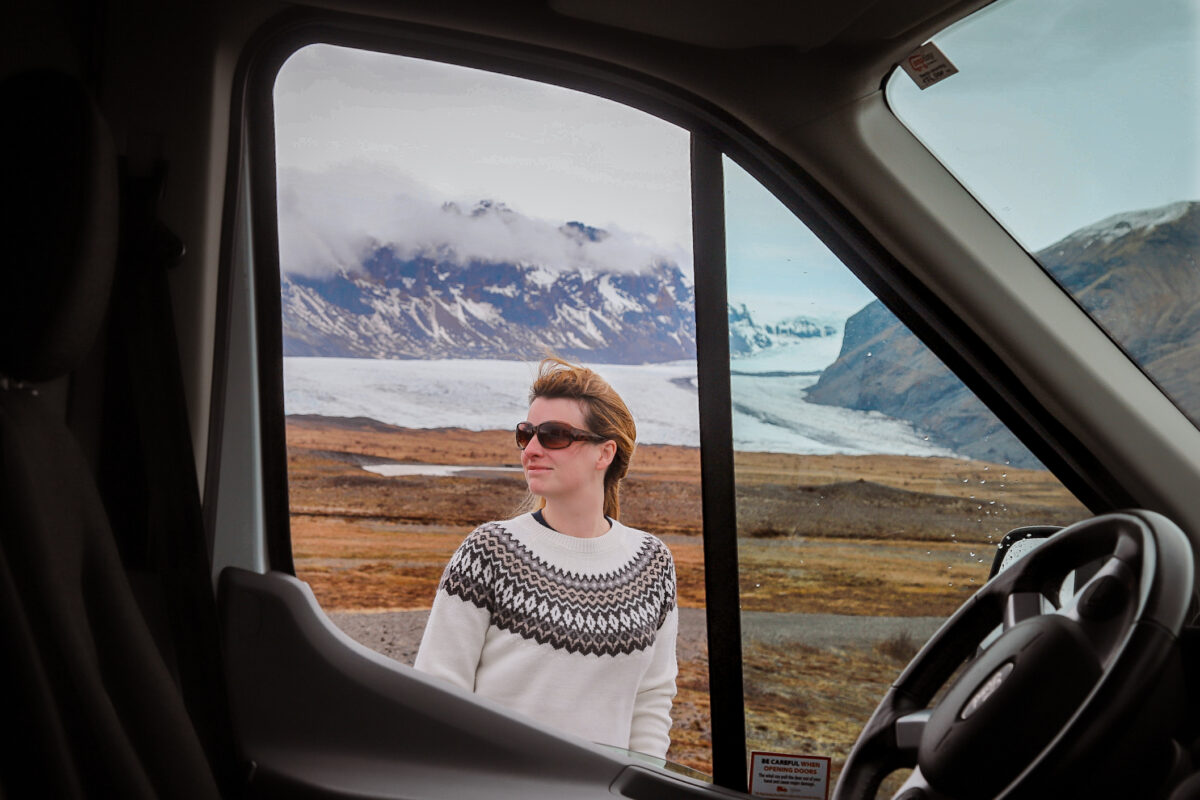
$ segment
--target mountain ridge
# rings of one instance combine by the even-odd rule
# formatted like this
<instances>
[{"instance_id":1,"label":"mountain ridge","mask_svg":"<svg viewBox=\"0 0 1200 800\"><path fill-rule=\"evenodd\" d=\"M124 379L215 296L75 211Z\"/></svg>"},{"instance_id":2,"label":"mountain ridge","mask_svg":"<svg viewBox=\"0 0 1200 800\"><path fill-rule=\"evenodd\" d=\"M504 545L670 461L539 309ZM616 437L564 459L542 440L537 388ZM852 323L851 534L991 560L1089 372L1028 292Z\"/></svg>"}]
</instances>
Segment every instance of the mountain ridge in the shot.
<instances>
[{"instance_id":1,"label":"mountain ridge","mask_svg":"<svg viewBox=\"0 0 1200 800\"><path fill-rule=\"evenodd\" d=\"M1200 252L1200 202L1180 202L1157 208L1114 215L1070 234L1034 255L1041 264L1176 400L1194 420L1200 419L1200 283L1197 279L1196 254ZM810 402L874 411L907 420L939 442L969 457L1022 466L1037 466L1037 461L1006 429L879 301L873 301L847 320L841 353L806 395Z\"/></svg>"},{"instance_id":2,"label":"mountain ridge","mask_svg":"<svg viewBox=\"0 0 1200 800\"><path fill-rule=\"evenodd\" d=\"M442 242L410 251L395 244L373 242L357 264L317 275L284 274L281 280L283 355L402 359L465 358L538 358L549 352L571 359L603 363L656 363L696 358L693 286L677 263L661 257L632 269L611 269L583 259L567 267L550 267L536 261L461 256L454 246ZM758 354L813 337L835 335L837 328L798 317L763 326L744 305L729 308L731 354L736 357ZM555 229L567 249L611 244L611 232L570 220ZM484 217L504 225L521 225L524 218L501 203L484 199L468 212L450 203L442 213L472 219Z\"/></svg>"},{"instance_id":3,"label":"mountain ridge","mask_svg":"<svg viewBox=\"0 0 1200 800\"><path fill-rule=\"evenodd\" d=\"M442 258L400 256L388 245L373 250L356 274L345 270L329 278L284 277L282 283L284 354L380 358L444 358L537 357L549 350L568 357L623 363L676 360L694 355L695 343L692 290L675 264L658 264L643 272L615 273L576 271L553 272L535 265L479 261L459 265Z\"/></svg>"}]
</instances>

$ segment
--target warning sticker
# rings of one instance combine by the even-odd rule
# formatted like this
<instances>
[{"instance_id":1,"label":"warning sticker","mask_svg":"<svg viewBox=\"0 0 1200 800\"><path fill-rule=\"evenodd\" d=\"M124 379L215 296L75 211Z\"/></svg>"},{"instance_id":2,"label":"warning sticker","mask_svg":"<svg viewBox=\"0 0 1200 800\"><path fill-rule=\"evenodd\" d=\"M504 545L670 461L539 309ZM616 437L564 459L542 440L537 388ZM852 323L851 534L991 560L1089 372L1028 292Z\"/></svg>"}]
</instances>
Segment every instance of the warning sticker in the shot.
<instances>
[{"instance_id":1,"label":"warning sticker","mask_svg":"<svg viewBox=\"0 0 1200 800\"><path fill-rule=\"evenodd\" d=\"M785 798L789 800L828 800L831 759L827 757L794 755L765 752L752 752L751 759L749 793L759 797Z\"/></svg>"},{"instance_id":2,"label":"warning sticker","mask_svg":"<svg viewBox=\"0 0 1200 800\"><path fill-rule=\"evenodd\" d=\"M944 55L937 46L931 43L926 43L909 54L900 64L903 69L913 80L919 88L923 90L957 73L957 69Z\"/></svg>"}]
</instances>

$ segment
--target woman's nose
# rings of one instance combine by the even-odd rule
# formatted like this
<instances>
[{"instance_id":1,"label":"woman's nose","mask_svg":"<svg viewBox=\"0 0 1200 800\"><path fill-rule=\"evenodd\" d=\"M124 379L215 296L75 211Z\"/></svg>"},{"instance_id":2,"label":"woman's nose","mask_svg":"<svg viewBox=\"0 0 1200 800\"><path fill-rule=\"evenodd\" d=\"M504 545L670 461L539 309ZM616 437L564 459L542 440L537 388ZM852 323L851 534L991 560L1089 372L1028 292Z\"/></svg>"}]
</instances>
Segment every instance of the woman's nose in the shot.
<instances>
[{"instance_id":1,"label":"woman's nose","mask_svg":"<svg viewBox=\"0 0 1200 800\"><path fill-rule=\"evenodd\" d=\"M535 435L530 440L524 449L524 454L529 455L544 453L544 449L541 444L539 438Z\"/></svg>"}]
</instances>

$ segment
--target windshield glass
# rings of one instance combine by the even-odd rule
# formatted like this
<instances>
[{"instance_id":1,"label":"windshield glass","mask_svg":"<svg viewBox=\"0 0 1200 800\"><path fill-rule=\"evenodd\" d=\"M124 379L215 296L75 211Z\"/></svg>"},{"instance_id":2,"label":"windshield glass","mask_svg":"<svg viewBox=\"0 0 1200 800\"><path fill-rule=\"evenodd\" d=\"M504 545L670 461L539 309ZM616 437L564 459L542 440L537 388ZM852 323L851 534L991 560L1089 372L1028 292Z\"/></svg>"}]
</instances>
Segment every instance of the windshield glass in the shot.
<instances>
[{"instance_id":1,"label":"windshield glass","mask_svg":"<svg viewBox=\"0 0 1200 800\"><path fill-rule=\"evenodd\" d=\"M932 41L958 72L922 90L900 69L887 82L887 98L896 115L1195 422L1200 421L1200 235L1200 88L1200 7L1192 0L1060 0L1054 3L1002 0L950 27Z\"/></svg>"}]
</instances>

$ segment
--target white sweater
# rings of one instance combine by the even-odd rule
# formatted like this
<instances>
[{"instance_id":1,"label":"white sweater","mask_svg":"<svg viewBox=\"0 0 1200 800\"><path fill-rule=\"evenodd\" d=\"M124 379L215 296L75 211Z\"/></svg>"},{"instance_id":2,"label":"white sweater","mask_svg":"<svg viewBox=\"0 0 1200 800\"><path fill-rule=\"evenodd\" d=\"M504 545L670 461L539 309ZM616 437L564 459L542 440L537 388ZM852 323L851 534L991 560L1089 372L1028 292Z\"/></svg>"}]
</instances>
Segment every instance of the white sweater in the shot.
<instances>
[{"instance_id":1,"label":"white sweater","mask_svg":"<svg viewBox=\"0 0 1200 800\"><path fill-rule=\"evenodd\" d=\"M664 757L669 744L670 713L677 671L675 648L678 625L674 563L667 547L654 536L613 521L611 529L599 538L579 538L557 533L527 514L511 520L484 524L471 533L454 554L443 573L414 667L489 698L534 719L591 740Z\"/></svg>"}]
</instances>

